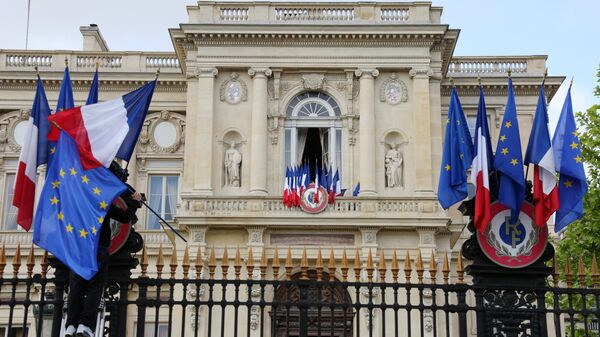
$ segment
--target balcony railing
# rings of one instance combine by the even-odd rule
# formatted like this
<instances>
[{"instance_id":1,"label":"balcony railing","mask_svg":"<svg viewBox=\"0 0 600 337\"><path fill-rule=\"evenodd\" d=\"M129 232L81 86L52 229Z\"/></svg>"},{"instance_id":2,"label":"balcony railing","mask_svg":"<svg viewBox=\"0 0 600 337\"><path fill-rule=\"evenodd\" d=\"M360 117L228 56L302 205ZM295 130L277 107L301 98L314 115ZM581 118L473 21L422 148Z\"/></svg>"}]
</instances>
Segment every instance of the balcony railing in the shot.
<instances>
[{"instance_id":1,"label":"balcony railing","mask_svg":"<svg viewBox=\"0 0 600 337\"><path fill-rule=\"evenodd\" d=\"M545 67L546 56L493 56L491 57L455 57L451 60L448 71L448 76L475 76L478 74L482 76L499 75L505 75L509 70L514 74L525 74L540 75L544 73Z\"/></svg>"}]
</instances>

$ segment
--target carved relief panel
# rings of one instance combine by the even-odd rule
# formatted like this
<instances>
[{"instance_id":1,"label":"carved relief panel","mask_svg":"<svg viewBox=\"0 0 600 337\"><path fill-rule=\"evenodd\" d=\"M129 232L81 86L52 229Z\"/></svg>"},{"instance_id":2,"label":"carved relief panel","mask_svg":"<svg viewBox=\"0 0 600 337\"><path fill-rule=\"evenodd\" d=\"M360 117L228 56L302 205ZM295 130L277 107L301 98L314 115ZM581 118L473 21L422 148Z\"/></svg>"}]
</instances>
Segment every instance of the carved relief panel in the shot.
<instances>
[{"instance_id":1,"label":"carved relief panel","mask_svg":"<svg viewBox=\"0 0 600 337\"><path fill-rule=\"evenodd\" d=\"M149 153L164 154L182 152L185 136L185 115L164 110L158 113L154 113L149 115L143 125L138 142L137 153Z\"/></svg>"},{"instance_id":2,"label":"carved relief panel","mask_svg":"<svg viewBox=\"0 0 600 337\"><path fill-rule=\"evenodd\" d=\"M247 101L247 86L245 82L239 78L239 74L234 72L230 74L230 79L222 83L220 89L220 101L224 101L230 104L236 104Z\"/></svg>"},{"instance_id":3,"label":"carved relief panel","mask_svg":"<svg viewBox=\"0 0 600 337\"><path fill-rule=\"evenodd\" d=\"M380 90L380 102L386 102L389 104L394 105L408 101L408 93L406 84L402 80L398 79L398 74L391 74L389 78L384 82L382 84Z\"/></svg>"},{"instance_id":4,"label":"carved relief panel","mask_svg":"<svg viewBox=\"0 0 600 337\"><path fill-rule=\"evenodd\" d=\"M16 156L20 153L22 145L24 144L27 130L27 121L30 115L30 110L19 110L17 111L9 112L0 117L0 152L11 154Z\"/></svg>"}]
</instances>

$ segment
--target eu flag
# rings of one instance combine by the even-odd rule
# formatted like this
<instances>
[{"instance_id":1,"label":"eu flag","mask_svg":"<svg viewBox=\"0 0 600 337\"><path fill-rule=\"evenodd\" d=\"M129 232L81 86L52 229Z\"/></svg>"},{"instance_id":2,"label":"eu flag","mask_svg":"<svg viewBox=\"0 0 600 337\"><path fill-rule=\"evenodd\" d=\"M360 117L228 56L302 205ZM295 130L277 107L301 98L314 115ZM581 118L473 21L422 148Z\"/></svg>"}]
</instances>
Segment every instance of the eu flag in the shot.
<instances>
[{"instance_id":1,"label":"eu flag","mask_svg":"<svg viewBox=\"0 0 600 337\"><path fill-rule=\"evenodd\" d=\"M560 173L559 178L559 191L560 207L556 214L555 225L555 231L558 232L563 229L572 222L582 217L584 213L583 206L583 198L588 189L579 140L579 134L576 128L573 112L571 97L571 89L569 88L562 110L552 142L552 146L554 153L556 171Z\"/></svg>"},{"instance_id":2,"label":"eu flag","mask_svg":"<svg viewBox=\"0 0 600 337\"><path fill-rule=\"evenodd\" d=\"M511 78L509 78L508 87L508 97L495 153L493 165L496 170L499 177L499 194L498 201L511 209L511 222L516 223L525 197L525 179L523 169L523 159L517 118L517 114L513 87Z\"/></svg>"},{"instance_id":3,"label":"eu flag","mask_svg":"<svg viewBox=\"0 0 600 337\"><path fill-rule=\"evenodd\" d=\"M87 280L91 279L96 273L98 269L97 256L98 245L102 223L113 200L125 190L126 186L107 169L103 166L83 171L80 158L75 141L67 133L61 132L52 159L49 164L47 177L39 200L34 222L33 242L50 252L76 273Z\"/></svg>"},{"instance_id":4,"label":"eu flag","mask_svg":"<svg viewBox=\"0 0 600 337\"><path fill-rule=\"evenodd\" d=\"M467 169L471 166L473 153L473 147L471 138L463 111L455 88L452 89L447 119L443 153L438 188L438 198L441 205L445 209L462 200L467 196Z\"/></svg>"}]
</instances>

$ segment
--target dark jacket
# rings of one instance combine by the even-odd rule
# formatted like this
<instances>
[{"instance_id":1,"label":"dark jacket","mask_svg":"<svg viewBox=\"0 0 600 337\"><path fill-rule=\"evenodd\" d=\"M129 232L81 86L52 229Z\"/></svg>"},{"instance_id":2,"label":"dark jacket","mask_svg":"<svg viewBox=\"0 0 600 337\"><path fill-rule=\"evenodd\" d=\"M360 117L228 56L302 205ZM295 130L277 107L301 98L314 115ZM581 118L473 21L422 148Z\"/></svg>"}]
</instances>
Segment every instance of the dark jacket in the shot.
<instances>
[{"instance_id":1,"label":"dark jacket","mask_svg":"<svg viewBox=\"0 0 600 337\"><path fill-rule=\"evenodd\" d=\"M141 203L133 199L130 192L126 190L120 197L123 199L127 206L127 210L123 210L117 206L111 205L103 221L100 235L99 246L106 247L110 247L111 235L111 231L110 224L111 218L115 220L122 223L126 223L131 222L137 219L135 215L136 210L141 207Z\"/></svg>"}]
</instances>

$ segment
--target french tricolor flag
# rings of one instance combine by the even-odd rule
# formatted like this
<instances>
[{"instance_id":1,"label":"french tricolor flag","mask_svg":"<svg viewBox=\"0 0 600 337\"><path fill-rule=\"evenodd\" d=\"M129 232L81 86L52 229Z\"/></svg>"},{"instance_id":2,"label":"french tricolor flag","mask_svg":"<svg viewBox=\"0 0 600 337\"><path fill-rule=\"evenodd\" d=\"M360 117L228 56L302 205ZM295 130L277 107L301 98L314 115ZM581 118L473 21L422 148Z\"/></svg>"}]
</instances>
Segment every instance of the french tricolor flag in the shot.
<instances>
[{"instance_id":1,"label":"french tricolor flag","mask_svg":"<svg viewBox=\"0 0 600 337\"><path fill-rule=\"evenodd\" d=\"M30 116L26 128L26 134L25 141L22 147L19 161L14 190L13 205L18 208L17 219L17 223L23 228L29 232L32 224L36 182L36 175L37 167L47 162L48 149L48 135L50 127L48 121L48 117L50 114L50 109L42 82L38 75L35 97Z\"/></svg>"},{"instance_id":2,"label":"french tricolor flag","mask_svg":"<svg viewBox=\"0 0 600 337\"><path fill-rule=\"evenodd\" d=\"M475 204L475 210L474 223L476 228L480 231L485 230L486 226L491 219L490 198L489 172L492 167L492 160L490 136L487 120L487 115L483 90L480 86L480 93L478 109L475 132L474 147L475 152L472 164L471 181L476 185Z\"/></svg>"},{"instance_id":3,"label":"french tricolor flag","mask_svg":"<svg viewBox=\"0 0 600 337\"><path fill-rule=\"evenodd\" d=\"M115 157L126 161L130 160L132 154L148 110L157 81L152 81L136 90L119 98L95 104L78 107L60 112L48 117L49 121L68 134L76 141L81 158L83 169L90 169L101 166L109 167Z\"/></svg>"},{"instance_id":4,"label":"french tricolor flag","mask_svg":"<svg viewBox=\"0 0 600 337\"><path fill-rule=\"evenodd\" d=\"M532 129L527 148L524 163L527 165L534 164L533 197L536 212L535 221L538 226L544 226L546 222L553 213L559 209L559 198L556 180L555 162L548 129L548 118L545 100L544 83L542 83Z\"/></svg>"}]
</instances>

